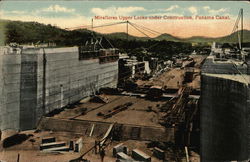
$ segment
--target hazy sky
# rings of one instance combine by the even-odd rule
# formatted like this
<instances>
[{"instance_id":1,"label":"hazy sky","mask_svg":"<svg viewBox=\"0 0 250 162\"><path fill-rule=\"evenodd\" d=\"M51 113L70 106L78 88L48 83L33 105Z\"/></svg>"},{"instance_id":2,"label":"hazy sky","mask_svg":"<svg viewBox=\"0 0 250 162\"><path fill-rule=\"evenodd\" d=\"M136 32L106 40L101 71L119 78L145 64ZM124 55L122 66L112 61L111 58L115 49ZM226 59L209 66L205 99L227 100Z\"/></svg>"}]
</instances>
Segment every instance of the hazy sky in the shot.
<instances>
[{"instance_id":1,"label":"hazy sky","mask_svg":"<svg viewBox=\"0 0 250 162\"><path fill-rule=\"evenodd\" d=\"M238 15L240 8L244 8L244 28L250 30L250 2L222 1L191 2L185 1L178 1L174 2L168 1L93 1L46 1L42 2L30 1L24 2L26 1L2 1L0 4L0 18L12 20L31 21L36 21L42 23L56 25L61 28L74 27L91 24L91 19L97 16L118 16L132 16L131 22L148 27L161 33L167 33L179 37L202 36L216 37L230 34ZM126 32L126 24L121 24L114 26L95 29L96 31L105 33L118 32ZM205 20L195 19L195 15L202 16L228 16L230 19L223 19ZM185 16L192 16L193 20L175 20L163 19L164 16L176 16L180 17ZM135 20L134 16L143 16L147 17L157 15L163 18L159 20ZM94 26L109 23L120 22L124 20L98 20L94 19ZM131 27L129 27L130 34L139 36L143 36L143 35ZM149 33L146 33L151 36L156 36Z\"/></svg>"}]
</instances>

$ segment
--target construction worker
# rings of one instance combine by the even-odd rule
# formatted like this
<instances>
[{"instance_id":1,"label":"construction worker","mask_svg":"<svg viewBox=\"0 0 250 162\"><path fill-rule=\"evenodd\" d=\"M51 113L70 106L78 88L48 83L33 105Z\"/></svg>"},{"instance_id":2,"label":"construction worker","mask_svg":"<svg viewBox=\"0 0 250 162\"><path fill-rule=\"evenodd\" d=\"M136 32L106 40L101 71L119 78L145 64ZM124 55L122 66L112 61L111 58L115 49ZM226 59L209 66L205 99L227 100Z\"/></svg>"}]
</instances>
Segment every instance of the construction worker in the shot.
<instances>
[{"instance_id":1,"label":"construction worker","mask_svg":"<svg viewBox=\"0 0 250 162\"><path fill-rule=\"evenodd\" d=\"M105 153L105 149L102 147L101 146L100 151L101 162L104 162Z\"/></svg>"},{"instance_id":2,"label":"construction worker","mask_svg":"<svg viewBox=\"0 0 250 162\"><path fill-rule=\"evenodd\" d=\"M95 141L95 147L94 145L95 154L97 154L99 149L100 148L99 143L98 141Z\"/></svg>"}]
</instances>

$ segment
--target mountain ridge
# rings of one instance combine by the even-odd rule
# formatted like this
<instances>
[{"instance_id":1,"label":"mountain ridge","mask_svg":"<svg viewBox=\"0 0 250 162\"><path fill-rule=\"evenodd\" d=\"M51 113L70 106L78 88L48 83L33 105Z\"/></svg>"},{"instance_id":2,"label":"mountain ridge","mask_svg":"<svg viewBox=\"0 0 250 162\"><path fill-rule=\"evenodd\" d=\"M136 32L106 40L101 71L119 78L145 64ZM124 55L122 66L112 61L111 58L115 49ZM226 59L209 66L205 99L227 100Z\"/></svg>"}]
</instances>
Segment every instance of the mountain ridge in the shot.
<instances>
[{"instance_id":1,"label":"mountain ridge","mask_svg":"<svg viewBox=\"0 0 250 162\"><path fill-rule=\"evenodd\" d=\"M195 43L202 42L200 43L207 42L224 42L233 43L238 42L238 38L236 37L239 31L237 31L229 35L217 37L196 36L186 37L188 38L182 38L166 33L164 33L158 36L150 38L144 37L140 37L131 35L127 36L129 37L129 39L133 38L137 40L144 39L142 40L152 39L161 41L162 40L170 41L183 42L188 42ZM250 42L250 30L243 30L243 42ZM112 37L119 38L119 34L120 35L124 35L123 37L120 37L120 39L124 38L125 40L125 35L128 35L124 32L114 32L116 33L104 34L109 37L109 35Z\"/></svg>"},{"instance_id":2,"label":"mountain ridge","mask_svg":"<svg viewBox=\"0 0 250 162\"><path fill-rule=\"evenodd\" d=\"M49 24L47 25L36 22L24 22L20 21L0 20L0 25L3 24L6 26L6 37L7 43L19 40L19 42L23 42L48 41L55 41L60 42L60 38L64 39L71 36L71 41L77 40L78 41L82 41L86 39L85 37L90 37L93 33L92 31L85 29L79 29L70 31L53 26ZM128 35L123 32L117 32L106 34L95 32L94 33L99 36L104 36L114 40L118 39L125 40L128 38L128 40L133 40L146 41L150 40L163 41L184 42L191 43L203 43L207 42L234 43L238 42L237 36L239 31L238 31L228 35L220 37L215 37L215 38L203 36L194 36L187 38L182 38L166 33L164 33L158 36L152 38L133 36L135 35ZM250 30L243 30L243 42L250 42ZM82 38L78 35L81 34Z\"/></svg>"}]
</instances>

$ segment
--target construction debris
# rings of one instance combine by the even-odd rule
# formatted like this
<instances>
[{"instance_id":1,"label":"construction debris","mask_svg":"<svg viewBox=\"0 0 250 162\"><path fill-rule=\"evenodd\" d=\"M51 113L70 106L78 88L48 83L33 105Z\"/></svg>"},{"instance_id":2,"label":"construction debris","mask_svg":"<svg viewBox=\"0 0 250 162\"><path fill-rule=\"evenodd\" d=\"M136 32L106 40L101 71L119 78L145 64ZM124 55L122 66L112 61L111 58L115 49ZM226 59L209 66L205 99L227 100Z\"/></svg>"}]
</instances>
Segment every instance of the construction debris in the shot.
<instances>
[{"instance_id":1,"label":"construction debris","mask_svg":"<svg viewBox=\"0 0 250 162\"><path fill-rule=\"evenodd\" d=\"M145 153L140 150L136 149L135 148L132 152L132 158L138 161L151 162L151 157Z\"/></svg>"},{"instance_id":2,"label":"construction debris","mask_svg":"<svg viewBox=\"0 0 250 162\"><path fill-rule=\"evenodd\" d=\"M114 123L110 125L107 131L103 137L100 141L100 145L102 146L106 141L110 134L114 126Z\"/></svg>"},{"instance_id":3,"label":"construction debris","mask_svg":"<svg viewBox=\"0 0 250 162\"><path fill-rule=\"evenodd\" d=\"M189 162L189 157L188 148L189 147L185 146L185 151L186 157L186 161Z\"/></svg>"},{"instance_id":4,"label":"construction debris","mask_svg":"<svg viewBox=\"0 0 250 162\"><path fill-rule=\"evenodd\" d=\"M83 141L82 137L78 139L75 144L75 148L74 151L77 152L81 152L81 151L83 147Z\"/></svg>"},{"instance_id":5,"label":"construction debris","mask_svg":"<svg viewBox=\"0 0 250 162\"><path fill-rule=\"evenodd\" d=\"M160 98L163 94L162 87L158 86L154 86L150 87L150 88L147 94L147 98L151 99L155 99Z\"/></svg>"},{"instance_id":6,"label":"construction debris","mask_svg":"<svg viewBox=\"0 0 250 162\"><path fill-rule=\"evenodd\" d=\"M122 105L117 106L114 108L112 109L114 110L110 110L106 113L102 113L100 112L96 115L100 116L103 116L104 119L110 118L112 116L122 111L126 110L129 106L133 105L133 103L129 102L127 103L126 103Z\"/></svg>"},{"instance_id":7,"label":"construction debris","mask_svg":"<svg viewBox=\"0 0 250 162\"><path fill-rule=\"evenodd\" d=\"M74 152L81 152L81 151L83 147L83 141L82 137L77 140L74 146L74 141L69 141L69 144L66 143L68 142L62 141L56 141L56 138L54 137L45 137L41 139L40 150L46 152L63 152L72 150L73 151L74 149Z\"/></svg>"},{"instance_id":8,"label":"construction debris","mask_svg":"<svg viewBox=\"0 0 250 162\"><path fill-rule=\"evenodd\" d=\"M3 140L3 147L6 148L19 144L27 140L30 136L31 135L21 134L15 134L15 135L8 137Z\"/></svg>"},{"instance_id":9,"label":"construction debris","mask_svg":"<svg viewBox=\"0 0 250 162\"><path fill-rule=\"evenodd\" d=\"M114 147L113 148L113 156L116 157L118 156L116 155L120 152L124 152L122 153L128 154L128 148L122 143L119 144Z\"/></svg>"},{"instance_id":10,"label":"construction debris","mask_svg":"<svg viewBox=\"0 0 250 162\"><path fill-rule=\"evenodd\" d=\"M96 95L90 99L90 102L105 103L108 103L109 101L107 97L99 95Z\"/></svg>"},{"instance_id":11,"label":"construction debris","mask_svg":"<svg viewBox=\"0 0 250 162\"><path fill-rule=\"evenodd\" d=\"M189 94L190 94L191 90L189 87L182 87L179 91L178 93L180 94L175 103L166 113L162 118L160 123L165 126L170 127L175 125L181 122L185 119L185 107L187 103Z\"/></svg>"},{"instance_id":12,"label":"construction debris","mask_svg":"<svg viewBox=\"0 0 250 162\"><path fill-rule=\"evenodd\" d=\"M47 143L49 143L56 142L56 138L54 137L44 137L42 140L42 144Z\"/></svg>"},{"instance_id":13,"label":"construction debris","mask_svg":"<svg viewBox=\"0 0 250 162\"><path fill-rule=\"evenodd\" d=\"M157 147L154 147L153 151L153 155L159 159L162 160L166 159L165 158L165 152L161 149Z\"/></svg>"},{"instance_id":14,"label":"construction debris","mask_svg":"<svg viewBox=\"0 0 250 162\"><path fill-rule=\"evenodd\" d=\"M95 124L92 124L91 130L89 136L91 137L93 133L95 126Z\"/></svg>"},{"instance_id":15,"label":"construction debris","mask_svg":"<svg viewBox=\"0 0 250 162\"><path fill-rule=\"evenodd\" d=\"M40 145L40 150L49 152L52 151L69 151L70 149L68 145L67 146L66 142L62 141L60 142L54 142L44 143Z\"/></svg>"},{"instance_id":16,"label":"construction debris","mask_svg":"<svg viewBox=\"0 0 250 162\"><path fill-rule=\"evenodd\" d=\"M124 160L127 162L134 162L134 159L129 156L126 154L122 152L118 152L120 153L117 153L117 160L118 162L122 162Z\"/></svg>"}]
</instances>

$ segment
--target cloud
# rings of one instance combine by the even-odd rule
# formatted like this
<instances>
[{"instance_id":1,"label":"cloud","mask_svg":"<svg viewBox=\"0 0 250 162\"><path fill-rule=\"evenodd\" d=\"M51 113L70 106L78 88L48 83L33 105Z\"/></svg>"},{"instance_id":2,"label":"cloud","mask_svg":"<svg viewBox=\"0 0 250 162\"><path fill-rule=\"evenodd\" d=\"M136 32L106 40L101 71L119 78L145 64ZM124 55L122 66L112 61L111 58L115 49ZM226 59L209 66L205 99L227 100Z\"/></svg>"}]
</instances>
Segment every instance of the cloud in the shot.
<instances>
[{"instance_id":1,"label":"cloud","mask_svg":"<svg viewBox=\"0 0 250 162\"><path fill-rule=\"evenodd\" d=\"M212 9L208 11L209 13L214 14L225 13L223 12L229 11L225 8L223 8L216 10L212 10Z\"/></svg>"},{"instance_id":2,"label":"cloud","mask_svg":"<svg viewBox=\"0 0 250 162\"><path fill-rule=\"evenodd\" d=\"M165 10L167 11L171 11L180 7L177 5L174 5L170 6L170 7Z\"/></svg>"},{"instance_id":3,"label":"cloud","mask_svg":"<svg viewBox=\"0 0 250 162\"><path fill-rule=\"evenodd\" d=\"M136 7L130 6L132 7L109 7L104 9L100 8L93 8L92 7L91 12L96 15L109 16L124 15L128 15L134 12L139 11L145 11L146 9L142 7Z\"/></svg>"},{"instance_id":4,"label":"cloud","mask_svg":"<svg viewBox=\"0 0 250 162\"><path fill-rule=\"evenodd\" d=\"M4 11L2 10L0 10L0 17L2 18L4 14Z\"/></svg>"},{"instance_id":5,"label":"cloud","mask_svg":"<svg viewBox=\"0 0 250 162\"><path fill-rule=\"evenodd\" d=\"M73 8L69 8L61 5L54 4L56 5L48 5L48 7L42 8L37 8L33 10L29 11L21 10L2 10L0 11L0 15L1 19L24 21L33 22L37 22L45 24L50 24L58 26L62 28L64 28L75 27L84 25L89 24L89 18L86 17L76 12L77 11Z\"/></svg>"},{"instance_id":6,"label":"cloud","mask_svg":"<svg viewBox=\"0 0 250 162\"><path fill-rule=\"evenodd\" d=\"M70 13L75 12L75 9L69 8L64 7L59 5L51 5L47 8L44 8L40 10L37 11L44 12L49 12L60 13L58 12Z\"/></svg>"},{"instance_id":7,"label":"cloud","mask_svg":"<svg viewBox=\"0 0 250 162\"><path fill-rule=\"evenodd\" d=\"M216 9L212 9L208 6L205 6L202 8L210 14L215 15L227 12L229 10L226 8L222 8L215 10Z\"/></svg>"},{"instance_id":8,"label":"cloud","mask_svg":"<svg viewBox=\"0 0 250 162\"><path fill-rule=\"evenodd\" d=\"M210 6L204 6L203 9L205 10L209 10L210 8Z\"/></svg>"},{"instance_id":9,"label":"cloud","mask_svg":"<svg viewBox=\"0 0 250 162\"><path fill-rule=\"evenodd\" d=\"M8 13L15 14L23 14L28 13L26 11L22 11L14 10L15 11L11 11Z\"/></svg>"},{"instance_id":10,"label":"cloud","mask_svg":"<svg viewBox=\"0 0 250 162\"><path fill-rule=\"evenodd\" d=\"M49 17L45 17L38 14L28 14L30 13L24 14L9 14L9 11L7 11L1 10L0 13L1 20L2 19L17 21L15 20L20 21L33 22L37 22L45 24L50 24L58 26L62 28L67 28L80 26L85 25L89 23L88 18L87 18L84 16L76 14L73 15L68 17L55 17L53 16Z\"/></svg>"},{"instance_id":11,"label":"cloud","mask_svg":"<svg viewBox=\"0 0 250 162\"><path fill-rule=\"evenodd\" d=\"M56 17L54 16L63 17L67 17L78 16L79 14L72 8L68 8L63 6L57 5L51 5L46 8L40 8L29 11L21 10L1 10L0 14L6 16L17 16L15 15L22 16L29 16L46 17Z\"/></svg>"},{"instance_id":12,"label":"cloud","mask_svg":"<svg viewBox=\"0 0 250 162\"><path fill-rule=\"evenodd\" d=\"M197 15L198 11L198 9L196 7L192 6L188 8L189 12L190 12L194 15Z\"/></svg>"},{"instance_id":13,"label":"cloud","mask_svg":"<svg viewBox=\"0 0 250 162\"><path fill-rule=\"evenodd\" d=\"M146 16L184 16L184 15L179 13L165 12L159 12L157 13L149 14ZM157 21L158 21L158 20L157 19Z\"/></svg>"},{"instance_id":14,"label":"cloud","mask_svg":"<svg viewBox=\"0 0 250 162\"><path fill-rule=\"evenodd\" d=\"M0 13L0 15L7 14L12 15L14 15L19 14L17 15L23 14L27 14L27 11L22 11L18 10L8 11L1 10Z\"/></svg>"}]
</instances>

